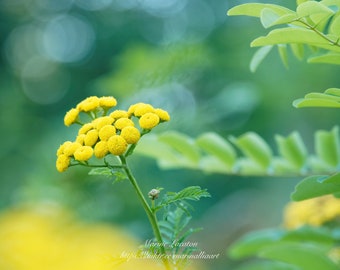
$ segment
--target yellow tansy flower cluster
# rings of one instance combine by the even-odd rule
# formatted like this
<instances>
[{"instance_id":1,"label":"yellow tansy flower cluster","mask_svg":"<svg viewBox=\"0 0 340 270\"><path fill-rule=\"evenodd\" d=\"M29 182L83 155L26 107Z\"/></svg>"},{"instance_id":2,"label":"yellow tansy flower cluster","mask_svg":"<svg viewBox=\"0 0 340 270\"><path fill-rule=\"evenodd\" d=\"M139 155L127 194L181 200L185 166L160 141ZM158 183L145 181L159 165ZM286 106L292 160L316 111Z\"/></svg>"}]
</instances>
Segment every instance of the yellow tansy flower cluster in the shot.
<instances>
[{"instance_id":1,"label":"yellow tansy flower cluster","mask_svg":"<svg viewBox=\"0 0 340 270\"><path fill-rule=\"evenodd\" d=\"M159 124L171 120L168 112L162 109L153 107L152 105L144 103L137 103L130 106L127 111L123 110L115 110L109 113L109 110L117 105L117 100L113 97L101 97L91 96L77 104L77 106L68 111L64 118L64 125L69 126L76 123L81 125L76 138L73 142L67 141L62 144L57 151L57 156L56 167L59 172L65 172L73 160L81 163L86 162L94 156L99 159L111 154L118 156L123 155L128 150L129 146L137 143L142 135L155 127ZM79 116L81 112L85 113L92 117L91 121L86 123L79 122Z\"/></svg>"},{"instance_id":2,"label":"yellow tansy flower cluster","mask_svg":"<svg viewBox=\"0 0 340 270\"><path fill-rule=\"evenodd\" d=\"M299 227L303 225L320 226L324 224L335 220L340 217L340 199L330 195L319 197L299 202L291 202L286 206L284 214L284 223L285 227L290 229Z\"/></svg>"}]
</instances>

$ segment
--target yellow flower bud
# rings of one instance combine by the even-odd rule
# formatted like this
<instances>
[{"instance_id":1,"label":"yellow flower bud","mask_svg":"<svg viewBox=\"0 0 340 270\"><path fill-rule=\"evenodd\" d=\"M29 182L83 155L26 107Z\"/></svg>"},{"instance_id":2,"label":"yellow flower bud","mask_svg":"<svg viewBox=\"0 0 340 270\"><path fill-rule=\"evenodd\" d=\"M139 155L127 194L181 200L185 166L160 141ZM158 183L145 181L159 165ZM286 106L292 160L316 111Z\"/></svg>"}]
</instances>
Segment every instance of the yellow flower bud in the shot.
<instances>
[{"instance_id":1,"label":"yellow flower bud","mask_svg":"<svg viewBox=\"0 0 340 270\"><path fill-rule=\"evenodd\" d=\"M128 118L121 118L117 120L116 120L114 124L117 129L121 130L125 127L130 126L134 126L134 124L132 120Z\"/></svg>"},{"instance_id":2,"label":"yellow flower bud","mask_svg":"<svg viewBox=\"0 0 340 270\"><path fill-rule=\"evenodd\" d=\"M114 119L112 117L108 116L104 116L102 117L96 118L96 119L92 121L93 126L99 131L103 126L107 125L111 125L114 121Z\"/></svg>"},{"instance_id":3,"label":"yellow flower bud","mask_svg":"<svg viewBox=\"0 0 340 270\"><path fill-rule=\"evenodd\" d=\"M145 113L139 120L139 124L141 128L146 129L151 129L158 125L160 120L159 116L157 114L153 113Z\"/></svg>"},{"instance_id":4,"label":"yellow flower bud","mask_svg":"<svg viewBox=\"0 0 340 270\"><path fill-rule=\"evenodd\" d=\"M133 115L135 110L137 107L138 106L141 104L145 104L143 103L135 103L137 104L130 105L130 107L128 109L128 114L129 116Z\"/></svg>"},{"instance_id":5,"label":"yellow flower bud","mask_svg":"<svg viewBox=\"0 0 340 270\"><path fill-rule=\"evenodd\" d=\"M100 140L105 141L107 141L111 136L116 135L116 128L114 126L110 125L106 125L102 127L99 132L99 136Z\"/></svg>"},{"instance_id":6,"label":"yellow flower bud","mask_svg":"<svg viewBox=\"0 0 340 270\"><path fill-rule=\"evenodd\" d=\"M108 141L107 140L107 145L110 152L114 155L122 155L126 150L128 145L124 138L119 135L115 135L111 137L110 137Z\"/></svg>"},{"instance_id":7,"label":"yellow flower bud","mask_svg":"<svg viewBox=\"0 0 340 270\"><path fill-rule=\"evenodd\" d=\"M56 167L59 172L62 172L66 171L70 164L70 157L66 156L68 155L60 154L62 155L59 155L56 161Z\"/></svg>"},{"instance_id":8,"label":"yellow flower bud","mask_svg":"<svg viewBox=\"0 0 340 270\"><path fill-rule=\"evenodd\" d=\"M158 109L155 109L154 113L158 115L160 119L160 121L168 121L170 120L170 116L167 111L157 108Z\"/></svg>"},{"instance_id":9,"label":"yellow flower bud","mask_svg":"<svg viewBox=\"0 0 340 270\"><path fill-rule=\"evenodd\" d=\"M114 111L110 114L110 118L111 117L114 119L124 118L128 118L129 116L128 112L123 110L116 110Z\"/></svg>"},{"instance_id":10,"label":"yellow flower bud","mask_svg":"<svg viewBox=\"0 0 340 270\"><path fill-rule=\"evenodd\" d=\"M93 153L93 149L89 146L82 146L76 150L74 154L74 156L75 160L82 161L86 161L90 159L92 157Z\"/></svg>"},{"instance_id":11,"label":"yellow flower bud","mask_svg":"<svg viewBox=\"0 0 340 270\"><path fill-rule=\"evenodd\" d=\"M69 126L76 122L77 118L78 120L79 110L77 109L73 108L70 110L65 114L64 121L65 126Z\"/></svg>"},{"instance_id":12,"label":"yellow flower bud","mask_svg":"<svg viewBox=\"0 0 340 270\"><path fill-rule=\"evenodd\" d=\"M57 157L58 156L62 154L64 154L64 149L68 147L68 146L72 144L72 142L70 141L66 141L61 145L60 145L58 149L56 155L57 153Z\"/></svg>"},{"instance_id":13,"label":"yellow flower bud","mask_svg":"<svg viewBox=\"0 0 340 270\"><path fill-rule=\"evenodd\" d=\"M82 146L81 144L77 142L74 142L65 147L64 151L63 151L65 155L70 156L72 156L77 149Z\"/></svg>"},{"instance_id":14,"label":"yellow flower bud","mask_svg":"<svg viewBox=\"0 0 340 270\"><path fill-rule=\"evenodd\" d=\"M98 138L98 131L94 129L89 131L88 131L84 139L84 145L88 146L92 146L97 142Z\"/></svg>"},{"instance_id":15,"label":"yellow flower bud","mask_svg":"<svg viewBox=\"0 0 340 270\"><path fill-rule=\"evenodd\" d=\"M108 146L106 141L101 141L97 143L94 148L94 155L98 158L102 158L108 154L109 150L108 151Z\"/></svg>"},{"instance_id":16,"label":"yellow flower bud","mask_svg":"<svg viewBox=\"0 0 340 270\"><path fill-rule=\"evenodd\" d=\"M86 136L85 134L81 134L76 137L76 142L81 143L79 144L84 145L84 140Z\"/></svg>"},{"instance_id":17,"label":"yellow flower bud","mask_svg":"<svg viewBox=\"0 0 340 270\"><path fill-rule=\"evenodd\" d=\"M133 144L137 143L141 136L139 130L137 128L130 126L126 126L128 127L123 128L121 132L120 136L123 137L128 144Z\"/></svg>"},{"instance_id":18,"label":"yellow flower bud","mask_svg":"<svg viewBox=\"0 0 340 270\"><path fill-rule=\"evenodd\" d=\"M99 98L96 96L91 96L82 101L77 105L77 109L81 111L88 112L94 110L98 107L99 107Z\"/></svg>"},{"instance_id":19,"label":"yellow flower bud","mask_svg":"<svg viewBox=\"0 0 340 270\"><path fill-rule=\"evenodd\" d=\"M85 134L90 130L94 128L92 123L88 123L84 124L80 129L79 128L78 135L83 134Z\"/></svg>"},{"instance_id":20,"label":"yellow flower bud","mask_svg":"<svg viewBox=\"0 0 340 270\"><path fill-rule=\"evenodd\" d=\"M100 97L99 100L99 106L103 108L111 108L117 105L117 102L115 98L111 96L106 96L108 97Z\"/></svg>"},{"instance_id":21,"label":"yellow flower bud","mask_svg":"<svg viewBox=\"0 0 340 270\"><path fill-rule=\"evenodd\" d=\"M154 108L150 104L140 103L134 108L134 115L137 117L139 117L147 113L152 113L154 112Z\"/></svg>"},{"instance_id":22,"label":"yellow flower bud","mask_svg":"<svg viewBox=\"0 0 340 270\"><path fill-rule=\"evenodd\" d=\"M306 200L299 202L291 202L286 206L284 214L284 223L285 227L290 229L299 227L307 224L313 226L320 226L325 223L334 220L340 216L340 199L335 197L331 195L327 195L318 197Z\"/></svg>"}]
</instances>

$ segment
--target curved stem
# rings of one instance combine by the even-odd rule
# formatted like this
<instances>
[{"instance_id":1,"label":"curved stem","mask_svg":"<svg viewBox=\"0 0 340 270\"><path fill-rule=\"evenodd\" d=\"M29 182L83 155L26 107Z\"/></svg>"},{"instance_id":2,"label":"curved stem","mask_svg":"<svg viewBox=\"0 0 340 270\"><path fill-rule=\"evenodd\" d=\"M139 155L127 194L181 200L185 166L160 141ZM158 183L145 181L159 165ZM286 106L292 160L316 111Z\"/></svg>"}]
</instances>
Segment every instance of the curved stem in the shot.
<instances>
[{"instance_id":1,"label":"curved stem","mask_svg":"<svg viewBox=\"0 0 340 270\"><path fill-rule=\"evenodd\" d=\"M339 40L334 41L326 36L324 33L316 29L316 26L313 26L308 23L305 21L301 19L298 19L297 21L303 24L309 29L313 31L318 35L324 39L329 42L333 45L339 47L340 45L338 42Z\"/></svg>"},{"instance_id":2,"label":"curved stem","mask_svg":"<svg viewBox=\"0 0 340 270\"><path fill-rule=\"evenodd\" d=\"M126 160L124 156L120 156L120 159L123 166L122 167L126 174L129 180L133 186L138 196L147 215L150 223L152 227L154 235L156 239L159 244L161 253L163 255L162 257L163 265L164 263L166 269L169 270L171 269L169 261L166 255L167 255L165 249L163 240L160 231L158 224L157 218L154 212L150 207L145 198L137 182L127 164Z\"/></svg>"}]
</instances>

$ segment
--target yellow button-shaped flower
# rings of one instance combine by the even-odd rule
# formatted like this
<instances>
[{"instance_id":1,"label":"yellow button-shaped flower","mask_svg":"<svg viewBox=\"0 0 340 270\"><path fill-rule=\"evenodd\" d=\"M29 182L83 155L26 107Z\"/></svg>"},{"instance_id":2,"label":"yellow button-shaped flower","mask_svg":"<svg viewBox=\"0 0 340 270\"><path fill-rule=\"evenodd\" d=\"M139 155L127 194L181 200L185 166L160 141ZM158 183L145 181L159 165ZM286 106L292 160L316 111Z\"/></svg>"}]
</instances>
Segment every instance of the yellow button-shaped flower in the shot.
<instances>
[{"instance_id":1,"label":"yellow button-shaped flower","mask_svg":"<svg viewBox=\"0 0 340 270\"><path fill-rule=\"evenodd\" d=\"M108 139L107 144L109 150L113 155L117 155L118 156L123 154L126 150L128 145L124 138L119 135L115 135L111 137Z\"/></svg>"},{"instance_id":2,"label":"yellow button-shaped flower","mask_svg":"<svg viewBox=\"0 0 340 270\"><path fill-rule=\"evenodd\" d=\"M108 154L109 150L108 151L108 146L106 141L101 141L97 143L94 148L94 155L98 158L102 158Z\"/></svg>"},{"instance_id":3,"label":"yellow button-shaped flower","mask_svg":"<svg viewBox=\"0 0 340 270\"><path fill-rule=\"evenodd\" d=\"M128 118L129 115L127 111L121 110L117 110L113 111L110 115L110 117L112 117L114 119L124 118Z\"/></svg>"},{"instance_id":4,"label":"yellow button-shaped flower","mask_svg":"<svg viewBox=\"0 0 340 270\"><path fill-rule=\"evenodd\" d=\"M148 129L148 130L153 128L159 124L160 119L158 115L154 113L146 113L139 119L139 123L140 127L144 129Z\"/></svg>"},{"instance_id":5,"label":"yellow button-shaped flower","mask_svg":"<svg viewBox=\"0 0 340 270\"><path fill-rule=\"evenodd\" d=\"M103 126L107 125L111 125L114 121L114 119L112 117L108 116L104 116L102 117L96 118L96 119L92 121L94 127L99 131Z\"/></svg>"},{"instance_id":6,"label":"yellow button-shaped flower","mask_svg":"<svg viewBox=\"0 0 340 270\"><path fill-rule=\"evenodd\" d=\"M70 157L64 154L62 154L58 156L56 163L56 167L59 172L63 172L66 171L70 164Z\"/></svg>"},{"instance_id":7,"label":"yellow button-shaped flower","mask_svg":"<svg viewBox=\"0 0 340 270\"><path fill-rule=\"evenodd\" d=\"M89 160L92 156L93 155L93 151L92 147L88 146L82 146L76 150L74 154L74 158L79 161L85 161Z\"/></svg>"},{"instance_id":8,"label":"yellow button-shaped flower","mask_svg":"<svg viewBox=\"0 0 340 270\"><path fill-rule=\"evenodd\" d=\"M140 103L134 108L134 112L133 112L136 117L139 117L147 113L151 113L154 112L154 109L152 105L143 103Z\"/></svg>"},{"instance_id":9,"label":"yellow button-shaped flower","mask_svg":"<svg viewBox=\"0 0 340 270\"><path fill-rule=\"evenodd\" d=\"M68 146L72 144L72 142L70 141L66 141L61 145L60 145L58 149L56 155L57 153L57 157L58 156L62 154L64 154L64 149L68 147Z\"/></svg>"},{"instance_id":10,"label":"yellow button-shaped flower","mask_svg":"<svg viewBox=\"0 0 340 270\"><path fill-rule=\"evenodd\" d=\"M170 120L170 116L167 111L166 111L162 109L156 108L158 109L155 109L154 113L158 115L160 119L160 121L168 121Z\"/></svg>"},{"instance_id":11,"label":"yellow button-shaped flower","mask_svg":"<svg viewBox=\"0 0 340 270\"><path fill-rule=\"evenodd\" d=\"M86 136L86 134L81 134L76 137L76 142L81 143L79 144L84 145L84 140Z\"/></svg>"},{"instance_id":12,"label":"yellow button-shaped flower","mask_svg":"<svg viewBox=\"0 0 340 270\"><path fill-rule=\"evenodd\" d=\"M65 126L69 126L76 122L78 118L79 114L79 110L74 108L73 108L70 110L65 114L64 121Z\"/></svg>"},{"instance_id":13,"label":"yellow button-shaped flower","mask_svg":"<svg viewBox=\"0 0 340 270\"><path fill-rule=\"evenodd\" d=\"M81 111L88 112L94 110L98 107L99 107L100 102L98 97L96 96L91 96L82 101L77 105L77 109Z\"/></svg>"},{"instance_id":14,"label":"yellow button-shaped flower","mask_svg":"<svg viewBox=\"0 0 340 270\"><path fill-rule=\"evenodd\" d=\"M105 141L107 141L111 136L116 135L116 128L114 126L110 125L106 125L102 127L99 132L99 136L100 140Z\"/></svg>"},{"instance_id":15,"label":"yellow button-shaped flower","mask_svg":"<svg viewBox=\"0 0 340 270\"><path fill-rule=\"evenodd\" d=\"M303 225L320 226L325 223L332 221L340 216L340 199L335 197L331 195L326 195L324 196L318 197L306 200L299 202L291 202L286 206L284 214L284 223L285 227L290 228L296 228Z\"/></svg>"},{"instance_id":16,"label":"yellow button-shaped flower","mask_svg":"<svg viewBox=\"0 0 340 270\"><path fill-rule=\"evenodd\" d=\"M65 147L63 153L64 151L64 154L68 156L72 156L77 149L82 146L80 143L76 142L72 142L72 143Z\"/></svg>"},{"instance_id":17,"label":"yellow button-shaped flower","mask_svg":"<svg viewBox=\"0 0 340 270\"><path fill-rule=\"evenodd\" d=\"M98 131L94 129L92 130L91 130L87 132L85 137L84 140L84 144L87 146L92 146L97 142L98 138Z\"/></svg>"},{"instance_id":18,"label":"yellow button-shaped flower","mask_svg":"<svg viewBox=\"0 0 340 270\"><path fill-rule=\"evenodd\" d=\"M103 108L111 108L117 105L117 101L114 97L110 96L103 96L105 97L100 97L99 100L99 106Z\"/></svg>"},{"instance_id":19,"label":"yellow button-shaped flower","mask_svg":"<svg viewBox=\"0 0 340 270\"><path fill-rule=\"evenodd\" d=\"M84 124L80 129L79 128L78 135L82 134L86 134L89 130L93 129L94 127L92 123L88 123Z\"/></svg>"},{"instance_id":20,"label":"yellow button-shaped flower","mask_svg":"<svg viewBox=\"0 0 340 270\"><path fill-rule=\"evenodd\" d=\"M133 144L137 143L140 138L140 133L138 129L132 126L128 126L124 128L123 128L121 132L120 136L123 137L128 144Z\"/></svg>"},{"instance_id":21,"label":"yellow button-shaped flower","mask_svg":"<svg viewBox=\"0 0 340 270\"><path fill-rule=\"evenodd\" d=\"M116 120L114 124L117 129L121 130L126 127L129 126L134 126L134 124L132 120L128 118L121 118L117 120Z\"/></svg>"}]
</instances>

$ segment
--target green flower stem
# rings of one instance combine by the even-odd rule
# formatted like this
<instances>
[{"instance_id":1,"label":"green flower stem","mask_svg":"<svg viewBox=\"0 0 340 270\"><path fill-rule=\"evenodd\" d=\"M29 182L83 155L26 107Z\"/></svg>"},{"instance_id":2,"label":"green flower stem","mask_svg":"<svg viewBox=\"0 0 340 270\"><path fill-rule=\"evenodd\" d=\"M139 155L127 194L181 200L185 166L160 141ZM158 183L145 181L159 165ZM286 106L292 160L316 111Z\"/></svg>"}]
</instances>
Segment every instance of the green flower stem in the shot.
<instances>
[{"instance_id":1,"label":"green flower stem","mask_svg":"<svg viewBox=\"0 0 340 270\"><path fill-rule=\"evenodd\" d=\"M150 223L152 227L154 235L157 241L160 245L160 250L163 256L162 259L164 265L167 270L170 270L171 268L168 258L167 258L163 240L160 231L158 224L157 218L154 212L150 207L145 198L140 188L139 187L137 182L127 164L126 160L124 156L120 156L120 160L121 160L123 169L134 188L138 196L147 215Z\"/></svg>"},{"instance_id":2,"label":"green flower stem","mask_svg":"<svg viewBox=\"0 0 340 270\"><path fill-rule=\"evenodd\" d=\"M124 155L125 158L132 154L137 145L137 143L130 145L125 154ZM141 136L140 137L144 136L144 135L149 133L152 130L147 130L143 129L141 133Z\"/></svg>"},{"instance_id":3,"label":"green flower stem","mask_svg":"<svg viewBox=\"0 0 340 270\"><path fill-rule=\"evenodd\" d=\"M69 165L69 167L75 166L79 166L77 165L93 168L103 168L118 169L122 169L126 166L124 165L117 165L101 164L96 165L94 164L90 165L86 163L82 163L78 162L79 163L74 163Z\"/></svg>"}]
</instances>

